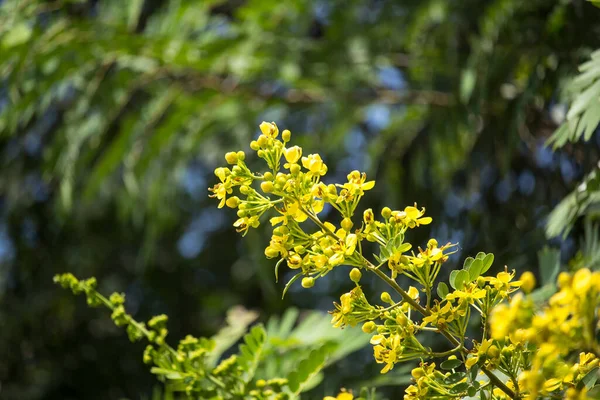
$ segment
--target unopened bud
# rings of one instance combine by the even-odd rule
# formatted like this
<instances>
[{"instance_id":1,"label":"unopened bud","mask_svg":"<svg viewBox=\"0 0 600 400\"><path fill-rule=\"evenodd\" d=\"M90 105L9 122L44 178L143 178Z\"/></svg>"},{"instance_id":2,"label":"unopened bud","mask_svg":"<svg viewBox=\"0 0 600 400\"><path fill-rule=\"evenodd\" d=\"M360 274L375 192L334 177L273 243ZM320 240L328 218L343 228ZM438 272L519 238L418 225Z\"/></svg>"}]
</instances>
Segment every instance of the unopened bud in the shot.
<instances>
[{"instance_id":1,"label":"unopened bud","mask_svg":"<svg viewBox=\"0 0 600 400\"><path fill-rule=\"evenodd\" d=\"M274 187L274 186L273 182L269 181L263 181L260 186L264 193L270 193L273 191Z\"/></svg>"},{"instance_id":2,"label":"unopened bud","mask_svg":"<svg viewBox=\"0 0 600 400\"><path fill-rule=\"evenodd\" d=\"M236 208L240 203L240 201L238 197L236 196L232 196L226 200L226 205L231 208Z\"/></svg>"},{"instance_id":3,"label":"unopened bud","mask_svg":"<svg viewBox=\"0 0 600 400\"><path fill-rule=\"evenodd\" d=\"M362 331L365 333L372 333L376 328L376 324L372 321L367 321L369 322L365 322L362 327Z\"/></svg>"},{"instance_id":4,"label":"unopened bud","mask_svg":"<svg viewBox=\"0 0 600 400\"><path fill-rule=\"evenodd\" d=\"M362 276L362 275L361 271L357 268L353 268L350 272L349 274L350 278L353 282L358 283L360 280Z\"/></svg>"},{"instance_id":5,"label":"unopened bud","mask_svg":"<svg viewBox=\"0 0 600 400\"><path fill-rule=\"evenodd\" d=\"M343 219L341 223L341 227L346 231L348 232L352 229L353 223L351 219L346 217L346 218Z\"/></svg>"},{"instance_id":6,"label":"unopened bud","mask_svg":"<svg viewBox=\"0 0 600 400\"><path fill-rule=\"evenodd\" d=\"M236 164L238 160L238 154L235 152L229 152L225 154L225 159L228 164Z\"/></svg>"},{"instance_id":7,"label":"unopened bud","mask_svg":"<svg viewBox=\"0 0 600 400\"><path fill-rule=\"evenodd\" d=\"M525 271L521 276L519 279L521 282L521 289L527 294L529 293L535 288L536 284L536 279L533 273L529 271Z\"/></svg>"},{"instance_id":8,"label":"unopened bud","mask_svg":"<svg viewBox=\"0 0 600 400\"><path fill-rule=\"evenodd\" d=\"M381 211L381 215L386 219L390 218L392 212L390 208L388 207L384 207Z\"/></svg>"},{"instance_id":9,"label":"unopened bud","mask_svg":"<svg viewBox=\"0 0 600 400\"><path fill-rule=\"evenodd\" d=\"M290 141L291 137L291 132L287 129L282 132L282 138L284 142L286 142Z\"/></svg>"},{"instance_id":10,"label":"unopened bud","mask_svg":"<svg viewBox=\"0 0 600 400\"><path fill-rule=\"evenodd\" d=\"M389 293L387 292L382 292L380 297L382 302L393 304L393 302Z\"/></svg>"},{"instance_id":11,"label":"unopened bud","mask_svg":"<svg viewBox=\"0 0 600 400\"><path fill-rule=\"evenodd\" d=\"M315 281L313 277L306 277L304 278L303 278L301 283L302 287L306 288L310 288L314 286Z\"/></svg>"}]
</instances>

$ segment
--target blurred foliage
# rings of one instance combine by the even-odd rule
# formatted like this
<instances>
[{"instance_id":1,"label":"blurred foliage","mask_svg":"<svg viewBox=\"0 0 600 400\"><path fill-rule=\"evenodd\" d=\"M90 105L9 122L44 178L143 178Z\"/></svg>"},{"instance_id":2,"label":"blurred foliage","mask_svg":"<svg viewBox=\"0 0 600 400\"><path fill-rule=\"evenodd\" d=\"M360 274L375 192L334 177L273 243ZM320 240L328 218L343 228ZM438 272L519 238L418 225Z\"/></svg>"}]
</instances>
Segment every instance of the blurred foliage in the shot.
<instances>
[{"instance_id":1,"label":"blurred foliage","mask_svg":"<svg viewBox=\"0 0 600 400\"><path fill-rule=\"evenodd\" d=\"M590 137L589 142L568 142L554 153L544 144L565 118L592 126L597 115L565 110L577 96L567 88L581 63L589 63L579 87L584 92L596 87L594 50L600 47L598 10L583 0L402 1L378 0L277 1L273 0L222 1L134 0L127 2L86 0L2 0L0 4L0 321L0 397L8 399L137 398L150 395L153 381L140 362L142 348L133 349L105 317L90 321L88 311L51 286L52 275L68 270L83 276L98 275L101 291L125 291L135 318L166 312L172 317L171 335L213 335L220 327L227 309L238 303L259 310L262 321L293 303L302 308L328 308L340 285L334 273L317 297L291 290L285 302L280 300L282 287L272 284L272 265L262 257L263 230L248 235L244 243L238 241L227 217L208 206L206 191L221 153L241 147L258 133L254 128L261 120L275 120L324 156L333 176L358 168L377 178L379 187L367 206L425 204L440 228L422 235L461 243L456 261L480 248L495 253L500 264L519 269L535 268L537 251L546 244L545 217L561 199L593 175L599 155L600 137L596 128L568 130L570 137ZM577 239L585 230L570 202L565 215L552 214L549 234L570 233L550 243L561 248L563 261L575 254ZM371 374L370 355L360 353L331 367L335 385L348 385ZM593 191L572 195L580 209L592 209Z\"/></svg>"}]
</instances>

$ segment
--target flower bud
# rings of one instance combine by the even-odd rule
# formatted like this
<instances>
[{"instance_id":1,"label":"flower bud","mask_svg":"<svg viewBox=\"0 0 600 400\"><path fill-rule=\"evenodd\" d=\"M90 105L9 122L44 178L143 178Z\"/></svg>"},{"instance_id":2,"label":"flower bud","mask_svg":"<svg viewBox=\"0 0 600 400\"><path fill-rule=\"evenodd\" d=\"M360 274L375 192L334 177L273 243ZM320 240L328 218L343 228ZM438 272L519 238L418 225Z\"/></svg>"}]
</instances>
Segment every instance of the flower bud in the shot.
<instances>
[{"instance_id":1,"label":"flower bud","mask_svg":"<svg viewBox=\"0 0 600 400\"><path fill-rule=\"evenodd\" d=\"M313 277L304 277L301 283L302 287L306 288L310 288L314 286L314 283L315 281Z\"/></svg>"},{"instance_id":2,"label":"flower bud","mask_svg":"<svg viewBox=\"0 0 600 400\"><path fill-rule=\"evenodd\" d=\"M265 250L264 252L266 257L269 258L274 258L278 256L279 255L279 251L274 248L270 246L268 246Z\"/></svg>"},{"instance_id":3,"label":"flower bud","mask_svg":"<svg viewBox=\"0 0 600 400\"><path fill-rule=\"evenodd\" d=\"M287 129L282 132L282 140L285 142L289 142L291 138L291 132Z\"/></svg>"},{"instance_id":4,"label":"flower bud","mask_svg":"<svg viewBox=\"0 0 600 400\"><path fill-rule=\"evenodd\" d=\"M236 164L238 160L238 154L235 152L229 152L225 154L225 159L228 164Z\"/></svg>"},{"instance_id":5,"label":"flower bud","mask_svg":"<svg viewBox=\"0 0 600 400\"><path fill-rule=\"evenodd\" d=\"M436 248L438 247L438 243L437 240L432 238L428 241L427 246L430 249Z\"/></svg>"},{"instance_id":6,"label":"flower bud","mask_svg":"<svg viewBox=\"0 0 600 400\"><path fill-rule=\"evenodd\" d=\"M386 219L390 218L392 212L390 208L388 207L384 207L381 212L381 215Z\"/></svg>"},{"instance_id":7,"label":"flower bud","mask_svg":"<svg viewBox=\"0 0 600 400\"><path fill-rule=\"evenodd\" d=\"M273 172L268 171L263 174L264 179L268 181L272 181L274 178L273 174L271 173Z\"/></svg>"},{"instance_id":8,"label":"flower bud","mask_svg":"<svg viewBox=\"0 0 600 400\"><path fill-rule=\"evenodd\" d=\"M226 205L231 208L237 208L240 203L240 201L238 197L236 196L232 196L226 200Z\"/></svg>"},{"instance_id":9,"label":"flower bud","mask_svg":"<svg viewBox=\"0 0 600 400\"><path fill-rule=\"evenodd\" d=\"M491 345L493 346L490 346L486 353L488 357L492 358L493 359L497 358L500 354L500 350L499 349L496 345Z\"/></svg>"},{"instance_id":10,"label":"flower bud","mask_svg":"<svg viewBox=\"0 0 600 400\"><path fill-rule=\"evenodd\" d=\"M257 153L258 157L260 158L264 158L265 156L265 151L261 149L262 150L258 150Z\"/></svg>"},{"instance_id":11,"label":"flower bud","mask_svg":"<svg viewBox=\"0 0 600 400\"><path fill-rule=\"evenodd\" d=\"M273 191L274 187L274 186L273 182L269 181L263 181L260 186L264 193L270 193Z\"/></svg>"},{"instance_id":12,"label":"flower bud","mask_svg":"<svg viewBox=\"0 0 600 400\"><path fill-rule=\"evenodd\" d=\"M239 151L238 150L237 155L238 160L242 160L241 161L245 160L245 155L244 151Z\"/></svg>"},{"instance_id":13,"label":"flower bud","mask_svg":"<svg viewBox=\"0 0 600 400\"><path fill-rule=\"evenodd\" d=\"M399 313L396 317L396 321L398 325L403 326L403 327L407 325L408 321L408 319L404 313Z\"/></svg>"},{"instance_id":14,"label":"flower bud","mask_svg":"<svg viewBox=\"0 0 600 400\"><path fill-rule=\"evenodd\" d=\"M376 328L376 324L372 321L368 321L363 324L362 329L363 332L369 334L367 333L372 333Z\"/></svg>"},{"instance_id":15,"label":"flower bud","mask_svg":"<svg viewBox=\"0 0 600 400\"><path fill-rule=\"evenodd\" d=\"M259 150L260 148L260 147L257 141L251 141L250 146L251 149L255 151Z\"/></svg>"},{"instance_id":16,"label":"flower bud","mask_svg":"<svg viewBox=\"0 0 600 400\"><path fill-rule=\"evenodd\" d=\"M559 274L557 279L558 285L559 288L562 289L566 287L570 286L572 278L570 274L564 271Z\"/></svg>"},{"instance_id":17,"label":"flower bud","mask_svg":"<svg viewBox=\"0 0 600 400\"><path fill-rule=\"evenodd\" d=\"M533 273L529 271L525 271L521 276L519 279L521 282L521 289L527 294L531 292L535 287L536 285L536 281L535 277Z\"/></svg>"},{"instance_id":18,"label":"flower bud","mask_svg":"<svg viewBox=\"0 0 600 400\"><path fill-rule=\"evenodd\" d=\"M296 175L300 172L301 168L300 165L296 164L292 164L290 167L290 173L295 176Z\"/></svg>"},{"instance_id":19,"label":"flower bud","mask_svg":"<svg viewBox=\"0 0 600 400\"><path fill-rule=\"evenodd\" d=\"M343 219L341 223L341 227L346 231L348 232L352 229L353 223L351 219L346 217L346 218Z\"/></svg>"},{"instance_id":20,"label":"flower bud","mask_svg":"<svg viewBox=\"0 0 600 400\"><path fill-rule=\"evenodd\" d=\"M244 185L242 186L240 186L240 193L244 194L245 195L249 194L250 192L250 188L248 186Z\"/></svg>"},{"instance_id":21,"label":"flower bud","mask_svg":"<svg viewBox=\"0 0 600 400\"><path fill-rule=\"evenodd\" d=\"M350 278L353 282L358 283L360 280L362 276L362 274L358 268L353 268L350 272L349 274Z\"/></svg>"},{"instance_id":22,"label":"flower bud","mask_svg":"<svg viewBox=\"0 0 600 400\"><path fill-rule=\"evenodd\" d=\"M393 302L389 293L387 292L382 292L380 297L382 301L386 303L393 304Z\"/></svg>"}]
</instances>

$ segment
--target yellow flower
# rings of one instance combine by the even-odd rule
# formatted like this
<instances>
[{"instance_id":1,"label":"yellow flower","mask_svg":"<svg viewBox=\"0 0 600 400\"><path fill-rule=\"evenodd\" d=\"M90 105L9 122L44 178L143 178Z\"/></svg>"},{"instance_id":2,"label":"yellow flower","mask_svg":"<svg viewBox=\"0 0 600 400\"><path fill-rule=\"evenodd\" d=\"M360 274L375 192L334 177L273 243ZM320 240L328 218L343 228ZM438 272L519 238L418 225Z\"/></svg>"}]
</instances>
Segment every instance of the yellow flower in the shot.
<instances>
[{"instance_id":1,"label":"yellow flower","mask_svg":"<svg viewBox=\"0 0 600 400\"><path fill-rule=\"evenodd\" d=\"M416 205L405 207L404 211L393 211L391 215L392 215L396 222L402 224L408 228L412 228L417 227L421 225L429 225L432 221L432 217L423 217L425 212L425 208L418 210Z\"/></svg>"},{"instance_id":2,"label":"yellow flower","mask_svg":"<svg viewBox=\"0 0 600 400\"><path fill-rule=\"evenodd\" d=\"M446 299L450 301L457 299L459 304L467 303L472 305L476 299L481 299L486 297L486 290L478 288L475 283L470 283L465 286L462 290L456 290L446 296Z\"/></svg>"},{"instance_id":3,"label":"yellow flower","mask_svg":"<svg viewBox=\"0 0 600 400\"><path fill-rule=\"evenodd\" d=\"M354 398L352 394L353 393L348 392L343 389L342 388L342 392L339 393L336 397L328 396L324 397L323 400L353 400Z\"/></svg>"},{"instance_id":4,"label":"yellow flower","mask_svg":"<svg viewBox=\"0 0 600 400\"><path fill-rule=\"evenodd\" d=\"M293 164L297 162L301 157L302 153L302 149L298 146L294 146L284 150L284 156L286 160L289 164ZM287 164L286 163L285 167L289 169L289 165Z\"/></svg>"},{"instance_id":5,"label":"yellow flower","mask_svg":"<svg viewBox=\"0 0 600 400\"><path fill-rule=\"evenodd\" d=\"M501 297L507 297L511 293L517 290L521 286L522 282L518 281L511 282L515 274L514 270L510 273L505 271L498 273L496 277L488 277L484 279L489 282L490 286L492 286L497 290Z\"/></svg>"},{"instance_id":6,"label":"yellow flower","mask_svg":"<svg viewBox=\"0 0 600 400\"><path fill-rule=\"evenodd\" d=\"M302 157L302 163L303 167L307 169L311 174L318 176L324 176L327 172L327 167L322 160L319 154L311 154L307 157Z\"/></svg>"},{"instance_id":7,"label":"yellow flower","mask_svg":"<svg viewBox=\"0 0 600 400\"><path fill-rule=\"evenodd\" d=\"M526 271L520 276L519 280L521 283L521 288L525 293L529 293L534 289L536 285L536 281L535 276L532 272L528 271Z\"/></svg>"},{"instance_id":8,"label":"yellow flower","mask_svg":"<svg viewBox=\"0 0 600 400\"><path fill-rule=\"evenodd\" d=\"M277 125L273 122L269 123L264 121L258 126L263 134L268 137L273 139L277 137L279 132Z\"/></svg>"}]
</instances>

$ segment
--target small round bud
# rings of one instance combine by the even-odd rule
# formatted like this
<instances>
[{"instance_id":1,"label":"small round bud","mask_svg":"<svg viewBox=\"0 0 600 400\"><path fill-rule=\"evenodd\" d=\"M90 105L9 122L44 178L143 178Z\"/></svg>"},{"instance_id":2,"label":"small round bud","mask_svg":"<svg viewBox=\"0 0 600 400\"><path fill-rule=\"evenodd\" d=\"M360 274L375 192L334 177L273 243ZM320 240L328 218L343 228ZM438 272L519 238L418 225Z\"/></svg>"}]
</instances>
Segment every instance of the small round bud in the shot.
<instances>
[{"instance_id":1,"label":"small round bud","mask_svg":"<svg viewBox=\"0 0 600 400\"><path fill-rule=\"evenodd\" d=\"M273 182L269 181L263 181L260 186L264 193L270 193L273 191L274 187L274 186Z\"/></svg>"},{"instance_id":2,"label":"small round bud","mask_svg":"<svg viewBox=\"0 0 600 400\"><path fill-rule=\"evenodd\" d=\"M228 164L236 164L238 160L238 154L235 152L229 152L225 154L225 159Z\"/></svg>"},{"instance_id":3,"label":"small round bud","mask_svg":"<svg viewBox=\"0 0 600 400\"><path fill-rule=\"evenodd\" d=\"M485 285L486 281L484 277L480 276L476 279L477 286L480 288L481 288Z\"/></svg>"},{"instance_id":4,"label":"small round bud","mask_svg":"<svg viewBox=\"0 0 600 400\"><path fill-rule=\"evenodd\" d=\"M346 231L348 232L352 229L353 223L351 219L346 217L346 218L343 219L341 223L341 227Z\"/></svg>"},{"instance_id":5,"label":"small round bud","mask_svg":"<svg viewBox=\"0 0 600 400\"><path fill-rule=\"evenodd\" d=\"M369 334L367 333L372 333L376 328L376 324L372 321L368 321L363 324L362 329L363 332Z\"/></svg>"},{"instance_id":6,"label":"small round bud","mask_svg":"<svg viewBox=\"0 0 600 400\"><path fill-rule=\"evenodd\" d=\"M263 174L264 179L268 181L272 181L274 178L273 174L271 173L273 172L268 171Z\"/></svg>"},{"instance_id":7,"label":"small round bud","mask_svg":"<svg viewBox=\"0 0 600 400\"><path fill-rule=\"evenodd\" d=\"M531 292L534 289L536 285L536 280L535 276L532 272L528 271L525 271L521 276L519 279L521 282L521 289L527 294Z\"/></svg>"},{"instance_id":8,"label":"small round bud","mask_svg":"<svg viewBox=\"0 0 600 400\"><path fill-rule=\"evenodd\" d=\"M381 215L386 219L390 218L392 212L390 208L388 207L384 207L381 212Z\"/></svg>"},{"instance_id":9,"label":"small round bud","mask_svg":"<svg viewBox=\"0 0 600 400\"><path fill-rule=\"evenodd\" d=\"M427 246L430 249L436 248L438 247L438 243L437 240L432 238L428 241Z\"/></svg>"},{"instance_id":10,"label":"small round bud","mask_svg":"<svg viewBox=\"0 0 600 400\"><path fill-rule=\"evenodd\" d=\"M226 205L231 208L237 208L240 203L240 199L236 196L232 196L226 200Z\"/></svg>"},{"instance_id":11,"label":"small round bud","mask_svg":"<svg viewBox=\"0 0 600 400\"><path fill-rule=\"evenodd\" d=\"M504 347L501 352L502 356L509 359L512 357L512 350L508 347Z\"/></svg>"},{"instance_id":12,"label":"small round bud","mask_svg":"<svg viewBox=\"0 0 600 400\"><path fill-rule=\"evenodd\" d=\"M259 150L260 148L260 147L257 141L251 141L250 146L251 149L255 151Z\"/></svg>"},{"instance_id":13,"label":"small round bud","mask_svg":"<svg viewBox=\"0 0 600 400\"><path fill-rule=\"evenodd\" d=\"M296 175L301 171L301 169L300 165L296 164L292 164L290 167L290 173L295 176Z\"/></svg>"},{"instance_id":14,"label":"small round bud","mask_svg":"<svg viewBox=\"0 0 600 400\"><path fill-rule=\"evenodd\" d=\"M258 157L261 158L265 158L265 154L266 154L264 150L258 150L257 153Z\"/></svg>"},{"instance_id":15,"label":"small round bud","mask_svg":"<svg viewBox=\"0 0 600 400\"><path fill-rule=\"evenodd\" d=\"M268 138L266 136L262 135L261 134L257 140L258 145L262 148L264 148L266 147L268 142Z\"/></svg>"},{"instance_id":16,"label":"small round bud","mask_svg":"<svg viewBox=\"0 0 600 400\"><path fill-rule=\"evenodd\" d=\"M245 155L244 151L238 151L237 154L238 159L242 161L245 160Z\"/></svg>"},{"instance_id":17,"label":"small round bud","mask_svg":"<svg viewBox=\"0 0 600 400\"><path fill-rule=\"evenodd\" d=\"M353 268L350 272L349 274L350 278L353 282L358 283L360 280L362 276L362 275L361 271L357 268Z\"/></svg>"},{"instance_id":18,"label":"small round bud","mask_svg":"<svg viewBox=\"0 0 600 400\"><path fill-rule=\"evenodd\" d=\"M256 386L257 388L261 388L266 386L266 381L264 379L260 379L256 381Z\"/></svg>"},{"instance_id":19,"label":"small round bud","mask_svg":"<svg viewBox=\"0 0 600 400\"><path fill-rule=\"evenodd\" d=\"M238 209L237 213L236 213L239 218L243 218L247 216L247 212L246 211L242 209Z\"/></svg>"},{"instance_id":20,"label":"small round bud","mask_svg":"<svg viewBox=\"0 0 600 400\"><path fill-rule=\"evenodd\" d=\"M306 288L310 288L314 286L315 281L313 277L306 277L304 278L303 278L301 283L302 287Z\"/></svg>"},{"instance_id":21,"label":"small round bud","mask_svg":"<svg viewBox=\"0 0 600 400\"><path fill-rule=\"evenodd\" d=\"M401 313L396 316L396 323L397 321L398 325L403 326L403 327L407 325L408 321L408 319L404 313Z\"/></svg>"},{"instance_id":22,"label":"small round bud","mask_svg":"<svg viewBox=\"0 0 600 400\"><path fill-rule=\"evenodd\" d=\"M278 256L279 255L279 251L270 246L268 246L265 250L264 252L266 257L269 258L274 258Z\"/></svg>"},{"instance_id":23,"label":"small round bud","mask_svg":"<svg viewBox=\"0 0 600 400\"><path fill-rule=\"evenodd\" d=\"M299 254L304 254L306 251L305 247L301 245L298 245L294 247L294 251Z\"/></svg>"},{"instance_id":24,"label":"small round bud","mask_svg":"<svg viewBox=\"0 0 600 400\"><path fill-rule=\"evenodd\" d=\"M290 141L291 137L291 132L289 130L285 129L282 133L282 138L284 142L286 142Z\"/></svg>"},{"instance_id":25,"label":"small round bud","mask_svg":"<svg viewBox=\"0 0 600 400\"><path fill-rule=\"evenodd\" d=\"M569 273L564 271L559 274L557 279L558 287L561 289L570 286L572 278L571 274L569 274Z\"/></svg>"},{"instance_id":26,"label":"small round bud","mask_svg":"<svg viewBox=\"0 0 600 400\"><path fill-rule=\"evenodd\" d=\"M496 345L491 345L487 351L487 356L493 359L497 358L500 354L500 350L499 349Z\"/></svg>"},{"instance_id":27,"label":"small round bud","mask_svg":"<svg viewBox=\"0 0 600 400\"><path fill-rule=\"evenodd\" d=\"M393 304L393 302L389 293L387 292L382 292L380 297L382 302Z\"/></svg>"},{"instance_id":28,"label":"small round bud","mask_svg":"<svg viewBox=\"0 0 600 400\"><path fill-rule=\"evenodd\" d=\"M242 186L240 186L240 193L244 194L245 195L249 194L251 190L250 189L248 186L244 185Z\"/></svg>"}]
</instances>

